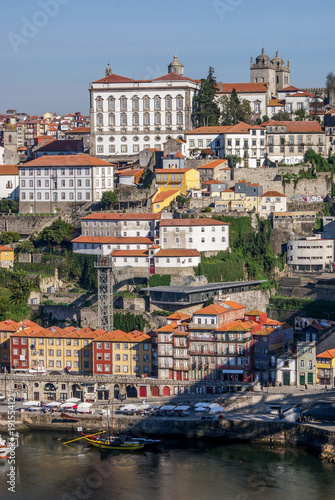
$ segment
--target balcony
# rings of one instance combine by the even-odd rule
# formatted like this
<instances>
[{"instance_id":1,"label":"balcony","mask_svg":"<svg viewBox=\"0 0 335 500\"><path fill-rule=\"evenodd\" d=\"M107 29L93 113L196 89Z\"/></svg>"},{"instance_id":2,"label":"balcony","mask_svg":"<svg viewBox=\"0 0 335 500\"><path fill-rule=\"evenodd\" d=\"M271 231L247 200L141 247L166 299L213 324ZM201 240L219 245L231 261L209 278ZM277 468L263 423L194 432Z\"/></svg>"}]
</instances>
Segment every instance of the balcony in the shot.
<instances>
[{"instance_id":1,"label":"balcony","mask_svg":"<svg viewBox=\"0 0 335 500\"><path fill-rule=\"evenodd\" d=\"M173 358L176 359L189 359L189 355L187 354L177 354L173 353Z\"/></svg>"},{"instance_id":2,"label":"balcony","mask_svg":"<svg viewBox=\"0 0 335 500\"><path fill-rule=\"evenodd\" d=\"M189 371L189 366L187 365L179 365L181 366L174 364L173 367L174 370L185 371Z\"/></svg>"}]
</instances>

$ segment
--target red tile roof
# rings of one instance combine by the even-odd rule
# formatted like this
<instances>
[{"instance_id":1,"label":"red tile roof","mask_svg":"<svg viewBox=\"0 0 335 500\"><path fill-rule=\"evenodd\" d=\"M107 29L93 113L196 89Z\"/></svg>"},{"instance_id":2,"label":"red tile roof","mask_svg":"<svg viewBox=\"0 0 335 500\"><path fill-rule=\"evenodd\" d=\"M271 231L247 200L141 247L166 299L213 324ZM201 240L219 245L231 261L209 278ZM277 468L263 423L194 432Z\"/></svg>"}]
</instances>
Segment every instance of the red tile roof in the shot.
<instances>
[{"instance_id":1,"label":"red tile roof","mask_svg":"<svg viewBox=\"0 0 335 500\"><path fill-rule=\"evenodd\" d=\"M42 166L49 167L78 166L111 166L111 164L107 162L87 154L78 154L74 155L54 155L50 156L46 155L25 163L18 166L23 168L30 167L37 167Z\"/></svg>"},{"instance_id":2,"label":"red tile roof","mask_svg":"<svg viewBox=\"0 0 335 500\"><path fill-rule=\"evenodd\" d=\"M267 92L268 88L268 83L221 83L221 82L216 85L218 93L231 93L234 88L237 93L244 93L263 92Z\"/></svg>"},{"instance_id":3,"label":"red tile roof","mask_svg":"<svg viewBox=\"0 0 335 500\"><path fill-rule=\"evenodd\" d=\"M229 126L204 126L192 130L186 133L185 135L204 134L224 134L231 127ZM223 161L225 160L220 160Z\"/></svg>"},{"instance_id":4,"label":"red tile roof","mask_svg":"<svg viewBox=\"0 0 335 500\"><path fill-rule=\"evenodd\" d=\"M289 92L302 90L293 86L289 86L287 87L286 87L282 89L278 90L278 92Z\"/></svg>"},{"instance_id":5,"label":"red tile roof","mask_svg":"<svg viewBox=\"0 0 335 500\"><path fill-rule=\"evenodd\" d=\"M222 184L224 183L215 179L210 179L212 180L204 181L201 183L207 185L214 184Z\"/></svg>"},{"instance_id":6,"label":"red tile roof","mask_svg":"<svg viewBox=\"0 0 335 500\"><path fill-rule=\"evenodd\" d=\"M305 92L298 92L291 94L288 96L286 97L313 97L311 98L315 97L314 95L308 92L304 91Z\"/></svg>"},{"instance_id":7,"label":"red tile roof","mask_svg":"<svg viewBox=\"0 0 335 500\"><path fill-rule=\"evenodd\" d=\"M216 225L219 226L230 225L227 223L223 222L209 218L201 218L199 219L162 219L160 223L161 226L212 226Z\"/></svg>"},{"instance_id":8,"label":"red tile roof","mask_svg":"<svg viewBox=\"0 0 335 500\"><path fill-rule=\"evenodd\" d=\"M318 121L279 121L271 120L262 124L264 125L275 126L279 127L286 126L287 132L308 133L314 133L312 132L322 133L322 127Z\"/></svg>"},{"instance_id":9,"label":"red tile roof","mask_svg":"<svg viewBox=\"0 0 335 500\"><path fill-rule=\"evenodd\" d=\"M155 203L159 203L164 201L174 195L181 192L179 191L181 190L175 189L173 190L169 190L158 193L155 197L155 194L152 199L152 202Z\"/></svg>"},{"instance_id":10,"label":"red tile roof","mask_svg":"<svg viewBox=\"0 0 335 500\"><path fill-rule=\"evenodd\" d=\"M70 129L70 130L65 133L67 134L77 134L86 133L84 134L90 133L90 127L75 127L77 128Z\"/></svg>"},{"instance_id":11,"label":"red tile roof","mask_svg":"<svg viewBox=\"0 0 335 500\"><path fill-rule=\"evenodd\" d=\"M161 218L161 214L143 213L92 213L82 218L82 220L117 220L115 221L122 220L157 220Z\"/></svg>"},{"instance_id":12,"label":"red tile roof","mask_svg":"<svg viewBox=\"0 0 335 500\"><path fill-rule=\"evenodd\" d=\"M140 168L138 169L128 169L120 171L117 174L120 176L133 176L137 174L142 174L144 171L144 169L140 169Z\"/></svg>"},{"instance_id":13,"label":"red tile roof","mask_svg":"<svg viewBox=\"0 0 335 500\"><path fill-rule=\"evenodd\" d=\"M279 191L270 190L272 191L267 191L267 192L261 195L261 197L285 197L286 199L286 195L283 194L278 192Z\"/></svg>"},{"instance_id":14,"label":"red tile roof","mask_svg":"<svg viewBox=\"0 0 335 500\"><path fill-rule=\"evenodd\" d=\"M195 170L196 169L188 168L182 168L184 169L176 168L169 168L171 169L165 168L161 168L163 169L156 169L155 172L158 173L166 173L170 174L179 173L185 173L191 170Z\"/></svg>"},{"instance_id":15,"label":"red tile roof","mask_svg":"<svg viewBox=\"0 0 335 500\"><path fill-rule=\"evenodd\" d=\"M162 249L157 252L156 257L198 257L201 255L200 254L197 250L193 249Z\"/></svg>"},{"instance_id":16,"label":"red tile roof","mask_svg":"<svg viewBox=\"0 0 335 500\"><path fill-rule=\"evenodd\" d=\"M0 252L1 252L5 251L3 252L13 251L13 248L9 247L10 246L0 245Z\"/></svg>"},{"instance_id":17,"label":"red tile roof","mask_svg":"<svg viewBox=\"0 0 335 500\"><path fill-rule=\"evenodd\" d=\"M331 359L335 358L335 350L334 348L325 351L317 355L316 358L326 358Z\"/></svg>"},{"instance_id":18,"label":"red tile roof","mask_svg":"<svg viewBox=\"0 0 335 500\"><path fill-rule=\"evenodd\" d=\"M18 175L18 166L16 165L0 165L0 175Z\"/></svg>"},{"instance_id":19,"label":"red tile roof","mask_svg":"<svg viewBox=\"0 0 335 500\"><path fill-rule=\"evenodd\" d=\"M192 317L188 314L179 312L176 312L167 317L167 319L176 320L182 320L189 319Z\"/></svg>"},{"instance_id":20,"label":"red tile roof","mask_svg":"<svg viewBox=\"0 0 335 500\"><path fill-rule=\"evenodd\" d=\"M198 170L205 169L213 169L223 164L228 162L228 160L226 159L221 159L219 160L215 160L206 164L197 167ZM225 168L227 168L226 166ZM229 167L228 168L229 170Z\"/></svg>"}]
</instances>

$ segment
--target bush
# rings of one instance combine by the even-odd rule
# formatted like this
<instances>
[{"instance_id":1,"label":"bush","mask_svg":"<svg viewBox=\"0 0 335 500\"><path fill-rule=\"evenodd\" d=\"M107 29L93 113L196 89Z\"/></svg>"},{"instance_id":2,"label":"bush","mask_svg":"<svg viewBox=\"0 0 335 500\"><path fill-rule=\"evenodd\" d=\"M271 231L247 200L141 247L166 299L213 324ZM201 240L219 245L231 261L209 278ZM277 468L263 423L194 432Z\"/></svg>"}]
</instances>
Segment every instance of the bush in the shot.
<instances>
[{"instance_id":1,"label":"bush","mask_svg":"<svg viewBox=\"0 0 335 500\"><path fill-rule=\"evenodd\" d=\"M155 275L151 275L149 279L149 285L150 287L163 286L170 286L171 280L171 275L163 275L153 274Z\"/></svg>"}]
</instances>

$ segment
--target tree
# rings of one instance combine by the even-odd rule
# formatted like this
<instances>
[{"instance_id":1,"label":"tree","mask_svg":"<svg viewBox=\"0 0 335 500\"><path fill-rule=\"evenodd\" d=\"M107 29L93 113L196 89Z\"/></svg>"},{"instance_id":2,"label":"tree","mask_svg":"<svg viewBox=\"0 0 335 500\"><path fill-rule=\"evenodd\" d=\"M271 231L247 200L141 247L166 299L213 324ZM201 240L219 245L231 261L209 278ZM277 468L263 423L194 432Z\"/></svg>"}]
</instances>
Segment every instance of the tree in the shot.
<instances>
[{"instance_id":1,"label":"tree","mask_svg":"<svg viewBox=\"0 0 335 500\"><path fill-rule=\"evenodd\" d=\"M10 212L8 211L14 212L18 212L19 205L17 201L3 198L3 199L0 200L0 212Z\"/></svg>"},{"instance_id":2,"label":"tree","mask_svg":"<svg viewBox=\"0 0 335 500\"><path fill-rule=\"evenodd\" d=\"M55 245L59 245L62 243L69 243L72 239L74 231L74 227L69 223L68 223L60 218L55 221L49 226L43 229L39 234L37 239L41 242L48 245L50 248Z\"/></svg>"},{"instance_id":3,"label":"tree","mask_svg":"<svg viewBox=\"0 0 335 500\"><path fill-rule=\"evenodd\" d=\"M27 239L29 240L24 240L19 247L19 252L22 253L33 253L35 249L34 245L31 240Z\"/></svg>"},{"instance_id":4,"label":"tree","mask_svg":"<svg viewBox=\"0 0 335 500\"><path fill-rule=\"evenodd\" d=\"M21 305L26 304L30 293L36 284L35 280L29 278L20 271L13 271L13 277L12 282L10 286L11 294L10 298L10 302L15 305Z\"/></svg>"},{"instance_id":5,"label":"tree","mask_svg":"<svg viewBox=\"0 0 335 500\"><path fill-rule=\"evenodd\" d=\"M201 80L200 90L194 100L193 105L192 121L195 127L216 125L219 123L220 111L215 99L217 89L216 88L216 80L214 76L214 68L210 66L207 78Z\"/></svg>"},{"instance_id":6,"label":"tree","mask_svg":"<svg viewBox=\"0 0 335 500\"><path fill-rule=\"evenodd\" d=\"M228 161L228 166L231 168L235 168L237 164L241 162L241 158L239 156L235 155L227 155L226 158Z\"/></svg>"},{"instance_id":7,"label":"tree","mask_svg":"<svg viewBox=\"0 0 335 500\"><path fill-rule=\"evenodd\" d=\"M294 112L295 116L296 116L295 121L305 121L307 119L307 115L305 110L304 109L300 109Z\"/></svg>"},{"instance_id":8,"label":"tree","mask_svg":"<svg viewBox=\"0 0 335 500\"><path fill-rule=\"evenodd\" d=\"M221 115L222 125L234 125L240 122L250 122L251 117L252 113L250 103L245 99L241 100L238 96L234 87L230 95L231 96L222 96L219 100L220 105L222 110Z\"/></svg>"},{"instance_id":9,"label":"tree","mask_svg":"<svg viewBox=\"0 0 335 500\"><path fill-rule=\"evenodd\" d=\"M4 232L0 234L0 243L4 245L15 242L19 241L20 237L20 235L18 232L14 232L8 231L9 232Z\"/></svg>"},{"instance_id":10,"label":"tree","mask_svg":"<svg viewBox=\"0 0 335 500\"><path fill-rule=\"evenodd\" d=\"M272 116L272 120L279 121L292 121L292 119L290 114L281 110L279 112Z\"/></svg>"},{"instance_id":11,"label":"tree","mask_svg":"<svg viewBox=\"0 0 335 500\"><path fill-rule=\"evenodd\" d=\"M101 202L100 202L104 209L109 209L118 203L118 198L117 194L113 191L104 191L101 198Z\"/></svg>"},{"instance_id":12,"label":"tree","mask_svg":"<svg viewBox=\"0 0 335 500\"><path fill-rule=\"evenodd\" d=\"M329 94L333 93L335 90L335 76L333 72L329 72L326 77L326 87L328 95L329 98Z\"/></svg>"}]
</instances>

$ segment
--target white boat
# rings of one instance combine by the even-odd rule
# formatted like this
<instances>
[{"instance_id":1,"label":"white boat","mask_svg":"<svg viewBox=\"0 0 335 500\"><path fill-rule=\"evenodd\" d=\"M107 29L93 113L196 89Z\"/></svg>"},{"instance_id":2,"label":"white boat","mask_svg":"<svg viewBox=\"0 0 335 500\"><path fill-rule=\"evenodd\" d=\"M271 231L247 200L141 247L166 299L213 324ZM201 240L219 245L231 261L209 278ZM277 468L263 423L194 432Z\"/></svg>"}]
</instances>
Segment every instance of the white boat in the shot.
<instances>
[{"instance_id":1,"label":"white boat","mask_svg":"<svg viewBox=\"0 0 335 500\"><path fill-rule=\"evenodd\" d=\"M10 447L9 447L7 442L0 436L0 458L4 458L7 457L10 451Z\"/></svg>"}]
</instances>

